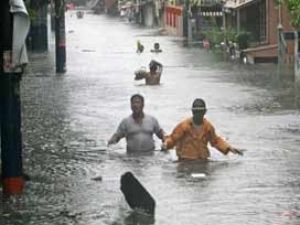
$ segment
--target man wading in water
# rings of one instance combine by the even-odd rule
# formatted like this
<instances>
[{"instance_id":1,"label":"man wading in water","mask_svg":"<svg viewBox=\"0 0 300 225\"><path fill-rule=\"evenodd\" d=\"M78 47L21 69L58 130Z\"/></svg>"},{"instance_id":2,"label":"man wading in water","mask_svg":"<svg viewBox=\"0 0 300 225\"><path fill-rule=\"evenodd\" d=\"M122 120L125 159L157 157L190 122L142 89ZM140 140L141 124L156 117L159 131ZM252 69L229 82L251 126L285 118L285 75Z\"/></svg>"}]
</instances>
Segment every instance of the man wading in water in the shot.
<instances>
[{"instance_id":1,"label":"man wading in water","mask_svg":"<svg viewBox=\"0 0 300 225\"><path fill-rule=\"evenodd\" d=\"M126 118L123 119L119 125L117 130L108 141L108 145L117 143L121 139L125 137L127 142L127 153L142 152L150 152L155 150L155 145L153 137L154 133L159 139L163 140L164 136L164 132L160 126L156 118L147 114L143 113L144 103L144 97L138 94L136 94L131 97L130 103L131 101L131 106L132 114Z\"/></svg>"},{"instance_id":2,"label":"man wading in water","mask_svg":"<svg viewBox=\"0 0 300 225\"><path fill-rule=\"evenodd\" d=\"M159 85L163 67L162 64L154 60L151 60L149 67L150 71L148 72L139 70L135 72L135 80L138 80L145 79L146 83L146 85Z\"/></svg>"},{"instance_id":3,"label":"man wading in water","mask_svg":"<svg viewBox=\"0 0 300 225\"><path fill-rule=\"evenodd\" d=\"M174 146L176 149L176 153L179 160L207 160L210 155L209 150L207 146L208 142L214 147L218 150L224 154L226 154L230 152L241 155L243 154L241 150L235 148L229 145L226 141L216 134L214 127L204 116L207 111L205 101L199 98L194 100L192 107L192 111L193 117L186 119L178 124L170 135L166 137L162 147L164 150L173 148Z\"/></svg>"}]
</instances>

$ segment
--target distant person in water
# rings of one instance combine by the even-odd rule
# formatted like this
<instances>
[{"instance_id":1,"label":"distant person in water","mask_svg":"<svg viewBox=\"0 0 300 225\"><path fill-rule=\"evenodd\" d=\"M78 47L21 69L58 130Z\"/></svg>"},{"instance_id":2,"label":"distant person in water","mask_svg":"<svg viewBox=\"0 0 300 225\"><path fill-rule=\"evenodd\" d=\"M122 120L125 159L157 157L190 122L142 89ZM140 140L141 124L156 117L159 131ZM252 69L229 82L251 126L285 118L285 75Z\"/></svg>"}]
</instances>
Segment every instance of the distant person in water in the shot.
<instances>
[{"instance_id":1,"label":"distant person in water","mask_svg":"<svg viewBox=\"0 0 300 225\"><path fill-rule=\"evenodd\" d=\"M144 51L144 47L138 39L137 44L137 48L136 52L138 53L142 53Z\"/></svg>"},{"instance_id":2,"label":"distant person in water","mask_svg":"<svg viewBox=\"0 0 300 225\"><path fill-rule=\"evenodd\" d=\"M77 18L81 19L82 17L83 19L84 13L83 11L82 11L77 11L76 14Z\"/></svg>"},{"instance_id":3,"label":"distant person in water","mask_svg":"<svg viewBox=\"0 0 300 225\"><path fill-rule=\"evenodd\" d=\"M209 51L211 46L210 47L210 42L206 37L203 41L203 48L207 50L208 51Z\"/></svg>"},{"instance_id":4,"label":"distant person in water","mask_svg":"<svg viewBox=\"0 0 300 225\"><path fill-rule=\"evenodd\" d=\"M121 138L126 138L127 146L127 153L142 152L150 152L155 150L155 145L153 137L154 133L159 139L164 140L164 132L160 126L156 118L147 114L145 114L143 110L144 106L144 97L139 94L133 94L130 100L132 113L132 114L122 120L117 129L117 130L108 141L108 145L114 144L118 143Z\"/></svg>"},{"instance_id":5,"label":"distant person in water","mask_svg":"<svg viewBox=\"0 0 300 225\"><path fill-rule=\"evenodd\" d=\"M160 80L163 68L162 64L154 60L151 60L150 64L149 62L149 72L147 72L143 70L139 70L135 72L135 80L138 80L145 79L146 83L146 85L158 85L160 84Z\"/></svg>"},{"instance_id":6,"label":"distant person in water","mask_svg":"<svg viewBox=\"0 0 300 225\"><path fill-rule=\"evenodd\" d=\"M160 44L156 42L155 44L154 42L154 49L151 49L151 52L156 53L161 53L162 51L160 48Z\"/></svg>"}]
</instances>

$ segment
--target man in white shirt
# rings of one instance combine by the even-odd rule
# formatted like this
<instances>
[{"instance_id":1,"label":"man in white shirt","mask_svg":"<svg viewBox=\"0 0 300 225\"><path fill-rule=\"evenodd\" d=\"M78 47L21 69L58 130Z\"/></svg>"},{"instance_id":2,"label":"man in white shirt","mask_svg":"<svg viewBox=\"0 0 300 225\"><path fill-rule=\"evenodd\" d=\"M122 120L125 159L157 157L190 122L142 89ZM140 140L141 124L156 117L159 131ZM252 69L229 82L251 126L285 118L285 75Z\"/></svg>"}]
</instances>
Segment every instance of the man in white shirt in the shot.
<instances>
[{"instance_id":1,"label":"man in white shirt","mask_svg":"<svg viewBox=\"0 0 300 225\"><path fill-rule=\"evenodd\" d=\"M164 139L164 132L160 126L156 118L152 116L148 115L143 112L144 104L144 100L143 96L139 94L135 94L130 98L132 114L129 116L123 119L119 125L117 130L108 141L108 145L117 143L121 139L125 137L127 142L127 153L138 152L147 152L155 150L155 145L153 137L153 134L157 134L155 135L162 140Z\"/></svg>"}]
</instances>

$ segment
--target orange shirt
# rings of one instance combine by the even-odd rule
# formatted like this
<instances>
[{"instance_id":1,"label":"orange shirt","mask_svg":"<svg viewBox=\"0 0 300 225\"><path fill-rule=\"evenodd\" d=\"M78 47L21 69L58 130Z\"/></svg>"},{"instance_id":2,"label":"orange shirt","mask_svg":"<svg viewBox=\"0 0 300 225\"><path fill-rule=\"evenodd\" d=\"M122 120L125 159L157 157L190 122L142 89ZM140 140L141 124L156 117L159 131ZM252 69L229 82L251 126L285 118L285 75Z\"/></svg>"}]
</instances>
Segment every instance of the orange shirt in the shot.
<instances>
[{"instance_id":1,"label":"orange shirt","mask_svg":"<svg viewBox=\"0 0 300 225\"><path fill-rule=\"evenodd\" d=\"M210 155L209 151L207 146L208 142L214 147L224 154L228 154L228 148L230 145L224 140L216 134L213 126L208 120L204 118L202 125L200 127L196 127L193 123L192 118L188 118L177 125L171 135L167 136L165 141L167 149L170 149L176 146L176 152L180 160L181 159L192 159L190 160L199 159L207 159Z\"/></svg>"}]
</instances>

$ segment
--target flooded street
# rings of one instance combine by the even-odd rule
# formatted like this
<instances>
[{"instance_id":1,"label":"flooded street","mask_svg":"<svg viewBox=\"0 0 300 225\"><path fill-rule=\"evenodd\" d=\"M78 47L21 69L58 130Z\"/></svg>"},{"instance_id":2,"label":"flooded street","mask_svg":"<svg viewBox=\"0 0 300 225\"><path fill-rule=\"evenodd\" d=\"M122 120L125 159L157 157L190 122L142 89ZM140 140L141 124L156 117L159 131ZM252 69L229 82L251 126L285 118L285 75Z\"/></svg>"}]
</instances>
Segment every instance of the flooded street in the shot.
<instances>
[{"instance_id":1,"label":"flooded street","mask_svg":"<svg viewBox=\"0 0 300 225\"><path fill-rule=\"evenodd\" d=\"M88 225L124 225L145 224L168 225L300 225L300 113L297 101L298 95L290 78L278 79L274 65L249 66L226 62L212 52L208 52L196 46L187 48L180 39L168 36L161 36L156 29L145 29L118 18L111 18L104 15L85 14L84 19L77 19L75 14L66 13L67 54L67 73L60 75L55 74L53 39L49 53L31 53L31 62L23 79L21 88L23 121L24 171L32 177L26 184L24 196L6 199L1 196L0 225L61 225L65 224ZM174 154L156 151L150 156L132 156L126 154L124 140L109 148L105 145L122 119L130 114L130 96L140 92L145 98L145 112L156 117L167 134L184 118L191 116L191 106L194 99L199 97L205 100L208 108L207 117L215 125L216 131L234 146L247 150L242 158L232 155L224 156L211 147L212 161L205 163L174 163ZM120 191L120 176L127 171L133 172L157 201L155 218L133 214ZM143 81L134 81L134 71L143 66L147 67L152 58L164 64L160 86L145 86ZM149 52L155 42L159 42L163 52L159 54ZM142 54L135 53L137 39L146 47ZM192 177L196 173L204 173L202 177ZM103 177L99 182L92 179L99 176ZM162 142L156 139L157 150Z\"/></svg>"}]
</instances>

